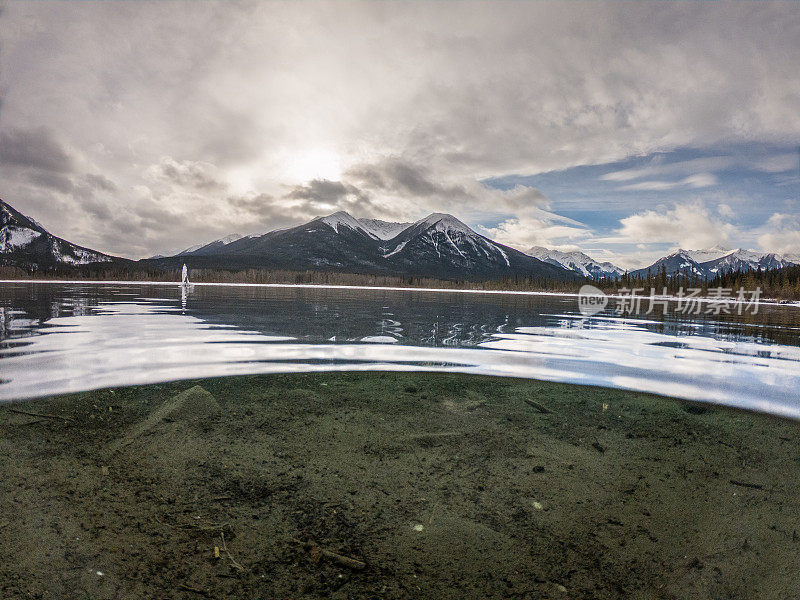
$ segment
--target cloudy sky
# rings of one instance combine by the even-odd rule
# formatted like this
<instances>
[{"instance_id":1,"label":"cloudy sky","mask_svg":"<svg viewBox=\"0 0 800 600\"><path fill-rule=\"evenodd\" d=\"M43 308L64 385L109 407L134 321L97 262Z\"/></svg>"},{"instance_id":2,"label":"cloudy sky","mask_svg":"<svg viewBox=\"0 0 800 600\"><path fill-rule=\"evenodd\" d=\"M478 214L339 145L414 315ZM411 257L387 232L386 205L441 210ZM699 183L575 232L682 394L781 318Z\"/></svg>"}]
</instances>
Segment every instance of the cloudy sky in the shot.
<instances>
[{"instance_id":1,"label":"cloudy sky","mask_svg":"<svg viewBox=\"0 0 800 600\"><path fill-rule=\"evenodd\" d=\"M800 253L800 7L796 4L516 3L190 3L176 2L6 2L0 15L0 197L62 237L103 251L134 258L175 250L232 233L249 234L292 225L342 208L358 216L407 221L434 212L451 212L484 234L521 249L534 245L581 250L628 267L644 265L670 248L720 245Z\"/></svg>"}]
</instances>

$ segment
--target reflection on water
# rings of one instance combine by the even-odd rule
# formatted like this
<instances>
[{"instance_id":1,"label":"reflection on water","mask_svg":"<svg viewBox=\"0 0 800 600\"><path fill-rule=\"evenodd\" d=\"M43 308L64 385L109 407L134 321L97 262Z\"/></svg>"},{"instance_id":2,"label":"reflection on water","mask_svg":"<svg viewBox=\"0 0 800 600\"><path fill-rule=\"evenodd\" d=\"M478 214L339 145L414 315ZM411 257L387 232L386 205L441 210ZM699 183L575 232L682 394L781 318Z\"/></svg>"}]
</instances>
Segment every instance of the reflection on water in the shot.
<instances>
[{"instance_id":1,"label":"reflection on water","mask_svg":"<svg viewBox=\"0 0 800 600\"><path fill-rule=\"evenodd\" d=\"M643 390L680 397L742 406L800 418L800 309L787 306L765 306L757 316L649 315L645 318L615 317L613 301L605 312L586 320L578 312L575 297L269 287L50 284L0 284L0 398L9 399L103 387L232 374L342 369L444 370L525 377Z\"/></svg>"}]
</instances>

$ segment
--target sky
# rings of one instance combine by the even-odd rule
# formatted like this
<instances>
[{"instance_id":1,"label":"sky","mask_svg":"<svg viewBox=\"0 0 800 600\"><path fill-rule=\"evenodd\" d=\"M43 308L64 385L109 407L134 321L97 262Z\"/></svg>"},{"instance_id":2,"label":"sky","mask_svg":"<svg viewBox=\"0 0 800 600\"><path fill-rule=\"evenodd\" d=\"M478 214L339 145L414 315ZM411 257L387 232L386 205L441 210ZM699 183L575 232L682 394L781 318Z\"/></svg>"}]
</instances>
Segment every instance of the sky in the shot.
<instances>
[{"instance_id":1,"label":"sky","mask_svg":"<svg viewBox=\"0 0 800 600\"><path fill-rule=\"evenodd\" d=\"M59 236L94 249L131 258L172 252L233 233L252 234L292 225L342 209L361 217L411 222L432 212L450 212L484 235L523 250L535 245L566 250L577 249L627 268L643 267L673 248L736 247L800 254L800 8L797 3L407 2L52 2L0 3L0 197Z\"/></svg>"}]
</instances>

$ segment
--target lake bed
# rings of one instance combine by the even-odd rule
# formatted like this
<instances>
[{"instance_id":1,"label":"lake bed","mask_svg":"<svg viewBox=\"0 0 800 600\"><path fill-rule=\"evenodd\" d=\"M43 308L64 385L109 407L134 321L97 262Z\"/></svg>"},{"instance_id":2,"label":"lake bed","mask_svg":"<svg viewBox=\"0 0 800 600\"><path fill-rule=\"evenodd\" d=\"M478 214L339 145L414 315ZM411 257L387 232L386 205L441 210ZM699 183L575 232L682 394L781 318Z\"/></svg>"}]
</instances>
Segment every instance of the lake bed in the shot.
<instances>
[{"instance_id":1,"label":"lake bed","mask_svg":"<svg viewBox=\"0 0 800 600\"><path fill-rule=\"evenodd\" d=\"M800 454L796 421L633 392L517 379L442 373L323 373L230 377L108 389L0 406L0 499L5 507L0 524L8 549L0 580L2 597L338 598L741 598L789 598L795 593L800 549Z\"/></svg>"}]
</instances>

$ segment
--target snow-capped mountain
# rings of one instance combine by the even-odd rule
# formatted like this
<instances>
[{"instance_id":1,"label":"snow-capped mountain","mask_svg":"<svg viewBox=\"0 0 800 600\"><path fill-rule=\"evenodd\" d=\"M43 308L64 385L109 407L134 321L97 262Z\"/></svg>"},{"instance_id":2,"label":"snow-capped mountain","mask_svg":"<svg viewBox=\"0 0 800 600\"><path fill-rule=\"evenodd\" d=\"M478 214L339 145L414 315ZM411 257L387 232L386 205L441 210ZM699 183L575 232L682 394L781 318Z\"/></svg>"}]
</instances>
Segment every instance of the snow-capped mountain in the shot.
<instances>
[{"instance_id":1,"label":"snow-capped mountain","mask_svg":"<svg viewBox=\"0 0 800 600\"><path fill-rule=\"evenodd\" d=\"M722 246L715 246L707 249L691 250L680 249L677 251L687 256L697 263L703 263L709 261L718 259L728 255L733 252L733 249L726 248Z\"/></svg>"},{"instance_id":2,"label":"snow-capped mountain","mask_svg":"<svg viewBox=\"0 0 800 600\"><path fill-rule=\"evenodd\" d=\"M110 263L120 259L86 248L78 246L51 234L39 223L17 211L7 203L0 199L0 264L35 270L43 268L66 267L77 267L101 263Z\"/></svg>"},{"instance_id":3,"label":"snow-capped mountain","mask_svg":"<svg viewBox=\"0 0 800 600\"><path fill-rule=\"evenodd\" d=\"M632 271L630 274L635 277L646 277L649 273L654 276L665 270L668 275L680 274L686 276L696 276L701 278L705 276L705 272L698 262L694 260L687 251L681 249L660 259L648 267Z\"/></svg>"},{"instance_id":4,"label":"snow-capped mountain","mask_svg":"<svg viewBox=\"0 0 800 600\"><path fill-rule=\"evenodd\" d=\"M242 238L243 236L236 234L231 234L227 236L206 244L194 245L180 252L177 256L182 256L192 254L206 254L215 253L231 243Z\"/></svg>"},{"instance_id":5,"label":"snow-capped mountain","mask_svg":"<svg viewBox=\"0 0 800 600\"><path fill-rule=\"evenodd\" d=\"M798 264L798 261L789 259L788 257L779 255L772 253L758 253L742 249L738 249L718 259L703 263L704 268L711 274L715 275L722 272L755 270L759 269L764 270L775 269Z\"/></svg>"},{"instance_id":6,"label":"snow-capped mountain","mask_svg":"<svg viewBox=\"0 0 800 600\"><path fill-rule=\"evenodd\" d=\"M599 262L584 253L579 251L571 252L564 252L539 246L534 246L525 253L548 263L570 270L592 279L617 279L626 271L608 262Z\"/></svg>"},{"instance_id":7,"label":"snow-capped mountain","mask_svg":"<svg viewBox=\"0 0 800 600\"><path fill-rule=\"evenodd\" d=\"M330 215L316 218L311 223L319 222L332 228L334 232L339 233L339 228L342 227L350 229L354 231L361 231L370 235L366 228L356 219L348 213L344 211L340 211Z\"/></svg>"},{"instance_id":8,"label":"snow-capped mountain","mask_svg":"<svg viewBox=\"0 0 800 600\"><path fill-rule=\"evenodd\" d=\"M261 268L295 270L346 270L364 272L374 271L379 240L354 218L346 212L338 212L324 217L318 217L300 226L240 238L225 244L212 243L187 253L156 261L158 265L174 268L185 262L191 267L224 268Z\"/></svg>"},{"instance_id":9,"label":"snow-capped mountain","mask_svg":"<svg viewBox=\"0 0 800 600\"><path fill-rule=\"evenodd\" d=\"M389 222L376 219L364 219L362 218L357 220L367 231L378 239L384 240L388 240L393 238L414 223Z\"/></svg>"},{"instance_id":10,"label":"snow-capped mountain","mask_svg":"<svg viewBox=\"0 0 800 600\"><path fill-rule=\"evenodd\" d=\"M451 215L435 213L412 224L389 223L375 220L358 220L343 210L292 228L270 232L260 236L251 236L215 246L208 245L190 252L154 261L159 265L172 268L185 261L190 267L229 268L265 268L297 270L334 270L357 273L407 275L453 279L481 279L507 276L564 279L578 279L577 275L558 266L546 263L481 236Z\"/></svg>"},{"instance_id":11,"label":"snow-capped mountain","mask_svg":"<svg viewBox=\"0 0 800 600\"><path fill-rule=\"evenodd\" d=\"M608 262L598 262L582 252L562 252L541 247L533 247L525 254L480 235L451 214L435 213L413 223L395 223L372 219L357 219L343 211L320 217L298 226L245 237L235 234L187 249L173 256L157 255L137 263L78 246L51 234L40 224L0 200L0 265L20 267L27 270L108 267L179 269L184 263L193 268L310 270L383 275L426 277L455 280L520 279L528 278L579 281L584 279L618 278L625 271ZM664 268L669 275L680 273L708 280L721 273L756 269L769 270L800 264L800 256L737 250L716 247L702 250L679 250L662 258L649 267L631 272L635 276L658 275Z\"/></svg>"},{"instance_id":12,"label":"snow-capped mountain","mask_svg":"<svg viewBox=\"0 0 800 600\"><path fill-rule=\"evenodd\" d=\"M386 240L391 239L410 226L413 223L407 223L389 222L376 219L356 219L345 211L340 211L330 215L321 217L317 217L314 221L318 220L330 226L337 232L340 226L346 227L355 231L361 231L378 240Z\"/></svg>"},{"instance_id":13,"label":"snow-capped mountain","mask_svg":"<svg viewBox=\"0 0 800 600\"><path fill-rule=\"evenodd\" d=\"M673 253L660 259L648 267L631 272L633 276L643 277L647 276L648 271L653 275L659 274L664 266L667 274L671 276L679 273L686 276L695 276L701 279L711 279L717 275L731 271L768 270L799 264L800 262L789 255L782 256L772 253L762 253L741 249L732 250L716 247L702 250L690 250L680 249Z\"/></svg>"},{"instance_id":14,"label":"snow-capped mountain","mask_svg":"<svg viewBox=\"0 0 800 600\"><path fill-rule=\"evenodd\" d=\"M440 213L435 213L414 223L392 239L385 241L382 247L384 259L394 266L394 271L444 278L489 278L507 275L544 277L567 279L575 276L559 266L551 265L480 235L452 215Z\"/></svg>"}]
</instances>

